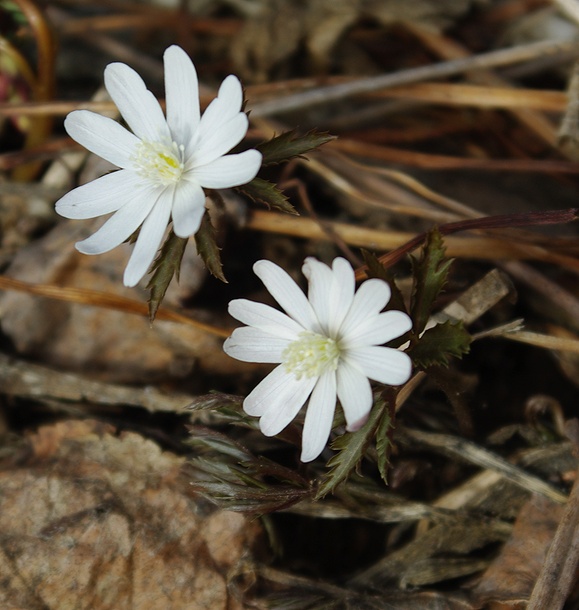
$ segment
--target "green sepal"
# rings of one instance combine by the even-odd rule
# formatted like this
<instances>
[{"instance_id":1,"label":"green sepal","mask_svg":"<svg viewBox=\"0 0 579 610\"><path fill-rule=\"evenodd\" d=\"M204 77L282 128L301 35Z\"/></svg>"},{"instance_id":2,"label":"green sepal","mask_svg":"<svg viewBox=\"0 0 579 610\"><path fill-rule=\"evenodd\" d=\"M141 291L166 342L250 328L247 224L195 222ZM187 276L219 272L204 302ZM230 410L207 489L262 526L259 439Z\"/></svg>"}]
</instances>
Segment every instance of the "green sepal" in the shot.
<instances>
[{"instance_id":1,"label":"green sepal","mask_svg":"<svg viewBox=\"0 0 579 610\"><path fill-rule=\"evenodd\" d=\"M422 333L430 316L435 302L447 281L449 269L452 263L452 259L445 259L445 248L442 236L436 228L428 233L420 259L412 259L414 283L410 314L413 321L413 331L417 337Z\"/></svg>"},{"instance_id":2,"label":"green sepal","mask_svg":"<svg viewBox=\"0 0 579 610\"><path fill-rule=\"evenodd\" d=\"M150 290L150 295L148 303L150 323L153 323L158 309L162 302L166 293L168 287L174 276L179 280L179 272L185 249L188 239L179 237L171 230L152 266L152 275L146 287Z\"/></svg>"},{"instance_id":3,"label":"green sepal","mask_svg":"<svg viewBox=\"0 0 579 610\"><path fill-rule=\"evenodd\" d=\"M276 136L265 142L259 144L255 148L263 154L262 166L266 166L285 162L293 158L301 157L308 152L315 149L337 137L325 132L319 132L314 129L303 135L297 135L295 130L288 131Z\"/></svg>"},{"instance_id":4,"label":"green sepal","mask_svg":"<svg viewBox=\"0 0 579 610\"><path fill-rule=\"evenodd\" d=\"M211 222L210 216L207 209L203 216L200 227L195 235L195 239L197 250L209 272L218 279L226 283L228 282L223 273L220 253L220 249L216 243L215 230Z\"/></svg>"},{"instance_id":5,"label":"green sepal","mask_svg":"<svg viewBox=\"0 0 579 610\"><path fill-rule=\"evenodd\" d=\"M436 365L447 367L451 357L460 358L469 351L472 338L461 323L447 321L425 331L416 344L411 347L407 352L412 359L415 367L423 369Z\"/></svg>"}]
</instances>

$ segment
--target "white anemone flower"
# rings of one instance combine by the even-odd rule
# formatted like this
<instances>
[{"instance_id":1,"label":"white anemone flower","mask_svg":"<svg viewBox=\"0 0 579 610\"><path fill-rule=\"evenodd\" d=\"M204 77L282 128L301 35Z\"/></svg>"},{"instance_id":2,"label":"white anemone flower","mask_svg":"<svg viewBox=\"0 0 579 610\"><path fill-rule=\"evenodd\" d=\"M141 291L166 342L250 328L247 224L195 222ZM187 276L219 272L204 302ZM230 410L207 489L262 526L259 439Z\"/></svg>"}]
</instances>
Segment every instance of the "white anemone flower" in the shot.
<instances>
[{"instance_id":1,"label":"white anemone flower","mask_svg":"<svg viewBox=\"0 0 579 610\"><path fill-rule=\"evenodd\" d=\"M204 188L215 189L239 186L253 180L261 164L262 156L257 150L250 150L237 154L225 155L245 137L248 127L248 117L242 110L243 92L239 80L231 74L223 81L216 97L201 116L200 111L197 73L191 60L180 47L171 46L164 52L166 107L166 118L157 100L134 70L122 63L112 63L105 68L104 78L106 88L131 132L113 120L89 111L80 110L70 113L65 120L65 128L71 137L90 151L117 166L120 170L103 176L68 193L56 203L56 211L66 218L83 219L114 213L95 234L75 245L84 254L100 254L115 248L126 240L140 227L140 232L124 274L124 285L135 286L148 270L171 219L176 236L187 238L199 229L205 206Z\"/></svg>"},{"instance_id":2,"label":"white anemone flower","mask_svg":"<svg viewBox=\"0 0 579 610\"><path fill-rule=\"evenodd\" d=\"M331 268L313 258L307 258L302 269L309 283L307 297L287 273L271 261L261 260L254 264L254 271L286 313L264 304L242 299L234 300L229 303L229 313L247 326L235 329L224 345L225 352L232 357L249 362L280 363L244 400L243 407L247 414L260 417L260 429L267 436L277 435L292 421L309 398L304 424L301 459L304 463L313 460L321 453L329 438L337 397L344 411L348 431L358 430L367 419L373 403L370 380L390 385L404 384L411 376L411 361L408 355L397 349L381 346L411 329L412 321L406 313L394 310L382 312L391 295L389 284L379 279L368 279L355 291L355 275L351 266L344 258L335 258Z\"/></svg>"}]
</instances>

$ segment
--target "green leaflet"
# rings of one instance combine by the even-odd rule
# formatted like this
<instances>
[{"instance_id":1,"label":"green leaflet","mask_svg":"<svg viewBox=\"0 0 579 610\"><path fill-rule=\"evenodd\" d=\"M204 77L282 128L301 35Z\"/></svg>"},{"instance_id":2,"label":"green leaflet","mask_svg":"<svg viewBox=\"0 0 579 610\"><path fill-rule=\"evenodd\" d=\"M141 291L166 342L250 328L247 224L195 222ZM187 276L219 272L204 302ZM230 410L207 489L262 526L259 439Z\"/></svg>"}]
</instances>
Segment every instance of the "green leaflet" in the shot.
<instances>
[{"instance_id":1,"label":"green leaflet","mask_svg":"<svg viewBox=\"0 0 579 610\"><path fill-rule=\"evenodd\" d=\"M346 433L335 440L331 448L339 452L329 460L327 466L329 470L322 480L317 491L315 499L318 500L334 490L341 482L345 481L353 470L357 467L364 455L366 448L373 438L383 414L387 409L387 403L381 400L374 405L370 413L368 420L360 430L352 433Z\"/></svg>"},{"instance_id":2,"label":"green leaflet","mask_svg":"<svg viewBox=\"0 0 579 610\"><path fill-rule=\"evenodd\" d=\"M197 475L191 483L193 489L199 492L224 509L259 515L283 509L311 496L311 489L308 481L298 473L263 457L256 457L244 447L227 436L212 429L199 426L190 427L191 436L190 443L199 455L191 461Z\"/></svg>"},{"instance_id":3,"label":"green leaflet","mask_svg":"<svg viewBox=\"0 0 579 610\"><path fill-rule=\"evenodd\" d=\"M152 324L154 320L159 307L162 302L172 278L175 276L179 279L179 270L188 239L179 237L171 230L152 266L152 275L147 286L150 291L150 295L148 303L149 309L149 317Z\"/></svg>"},{"instance_id":4,"label":"green leaflet","mask_svg":"<svg viewBox=\"0 0 579 610\"><path fill-rule=\"evenodd\" d=\"M410 315L413 321L413 331L417 337L422 333L431 314L434 303L442 290L447 280L449 269L453 259L445 259L445 248L442 237L436 228L428 234L420 259L412 259L414 279L415 284L412 299Z\"/></svg>"},{"instance_id":5,"label":"green leaflet","mask_svg":"<svg viewBox=\"0 0 579 610\"><path fill-rule=\"evenodd\" d=\"M367 274L369 278L376 278L384 280L389 284L391 291L391 298L386 306L385 310L397 310L407 312L402 294L395 282L393 274L381 264L377 257L372 253L362 248L361 252L367 267Z\"/></svg>"},{"instance_id":6,"label":"green leaflet","mask_svg":"<svg viewBox=\"0 0 579 610\"><path fill-rule=\"evenodd\" d=\"M407 352L412 359L415 366L424 369L435 365L448 366L451 357L461 358L466 353L468 353L472 339L469 333L465 329L462 322L454 323L447 321L425 331L417 343L410 348Z\"/></svg>"},{"instance_id":7,"label":"green leaflet","mask_svg":"<svg viewBox=\"0 0 579 610\"><path fill-rule=\"evenodd\" d=\"M294 129L276 136L271 139L256 146L263 156L262 166L277 164L284 162L296 157L301 157L306 153L336 138L326 132L318 132L314 129L303 135L297 135Z\"/></svg>"},{"instance_id":8,"label":"green leaflet","mask_svg":"<svg viewBox=\"0 0 579 610\"><path fill-rule=\"evenodd\" d=\"M273 183L261 178L254 178L251 182L239 187L238 190L248 196L256 203L262 203L269 207L288 214L299 215L293 206L289 203L288 199L278 187Z\"/></svg>"},{"instance_id":9,"label":"green leaflet","mask_svg":"<svg viewBox=\"0 0 579 610\"><path fill-rule=\"evenodd\" d=\"M149 304L149 312L150 322L154 321L157 311L163 300L169 285L174 276L179 280L179 271L187 242L189 238L180 238L171 230L152 266L152 275L147 287L150 291ZM227 281L223 273L219 250L215 238L215 231L211 223L209 213L205 211L199 230L195 235L195 240L198 252L207 268L212 274L223 282Z\"/></svg>"},{"instance_id":10,"label":"green leaflet","mask_svg":"<svg viewBox=\"0 0 579 610\"><path fill-rule=\"evenodd\" d=\"M387 485L390 450L392 444L391 441L392 423L391 414L388 409L384 409L376 431L376 449L378 469L382 479Z\"/></svg>"},{"instance_id":11,"label":"green leaflet","mask_svg":"<svg viewBox=\"0 0 579 610\"><path fill-rule=\"evenodd\" d=\"M223 273L220 253L220 249L217 245L215 237L215 230L211 223L211 220L208 211L205 211L200 227L195 235L195 239L197 250L209 272L218 279L226 283L228 283Z\"/></svg>"}]
</instances>

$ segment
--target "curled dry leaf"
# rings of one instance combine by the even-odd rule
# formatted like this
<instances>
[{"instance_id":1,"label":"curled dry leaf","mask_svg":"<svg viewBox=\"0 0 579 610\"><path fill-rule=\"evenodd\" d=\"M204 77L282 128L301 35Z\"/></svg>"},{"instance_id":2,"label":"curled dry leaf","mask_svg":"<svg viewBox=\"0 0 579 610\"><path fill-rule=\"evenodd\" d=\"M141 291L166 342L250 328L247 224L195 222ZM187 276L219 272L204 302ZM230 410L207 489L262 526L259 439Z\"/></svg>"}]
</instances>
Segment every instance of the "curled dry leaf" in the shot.
<instances>
[{"instance_id":1,"label":"curled dry leaf","mask_svg":"<svg viewBox=\"0 0 579 610\"><path fill-rule=\"evenodd\" d=\"M193 495L181 469L184 459L163 451L155 444L134 433L126 433L117 438L112 427L101 423L71 421L42 428L29 439L27 458L14 469L6 462L0 467L0 607L33 610L103 609L176 610L238 609L242 606L229 579L259 533L259 526L238 514L208 511Z\"/></svg>"}]
</instances>

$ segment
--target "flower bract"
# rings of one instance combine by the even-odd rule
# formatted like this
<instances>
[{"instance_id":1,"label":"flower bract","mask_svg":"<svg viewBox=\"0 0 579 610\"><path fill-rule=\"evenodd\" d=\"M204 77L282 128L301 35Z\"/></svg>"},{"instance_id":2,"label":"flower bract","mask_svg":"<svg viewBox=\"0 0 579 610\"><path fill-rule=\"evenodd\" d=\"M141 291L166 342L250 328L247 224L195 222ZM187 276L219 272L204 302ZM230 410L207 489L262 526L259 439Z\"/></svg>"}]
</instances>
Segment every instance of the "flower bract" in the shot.
<instances>
[{"instance_id":1,"label":"flower bract","mask_svg":"<svg viewBox=\"0 0 579 610\"><path fill-rule=\"evenodd\" d=\"M104 77L106 88L131 132L112 119L84 110L73 111L65 119L65 128L70 136L90 151L120 168L68 193L56 203L56 211L66 218L83 219L114 213L97 232L75 245L78 250L86 254L100 254L115 248L141 228L124 275L124 285L133 286L143 277L153 260L170 221L177 236L186 238L198 231L205 208L205 188L214 189L239 186L253 180L261 164L261 154L254 149L236 154L226 154L242 140L248 130L248 117L242 110L243 92L239 80L231 74L223 81L216 97L201 116L199 103L198 80L193 63L181 47L171 46L164 52L166 117L157 100L134 70L122 63L112 63L106 67Z\"/></svg>"},{"instance_id":2,"label":"flower bract","mask_svg":"<svg viewBox=\"0 0 579 610\"><path fill-rule=\"evenodd\" d=\"M355 275L351 266L344 258L336 258L331 267L313 258L307 258L302 269L308 281L307 297L285 270L270 261L264 260L256 262L253 269L285 313L267 305L243 299L230 301L229 313L247 326L235 329L224 345L225 352L234 358L249 362L278 363L277 367L257 385L244 401L244 410L250 415L260 417L260 429L267 436L277 435L291 422L309 398L304 424L301 459L305 462L315 459L322 451L330 435L337 397L343 409L348 431L355 431L365 423L373 403L370 380L390 385L404 384L411 376L411 359L403 351L382 345L409 331L413 323L406 313L394 310L382 312L391 295L389 284L379 279L368 279L355 291Z\"/></svg>"}]
</instances>

